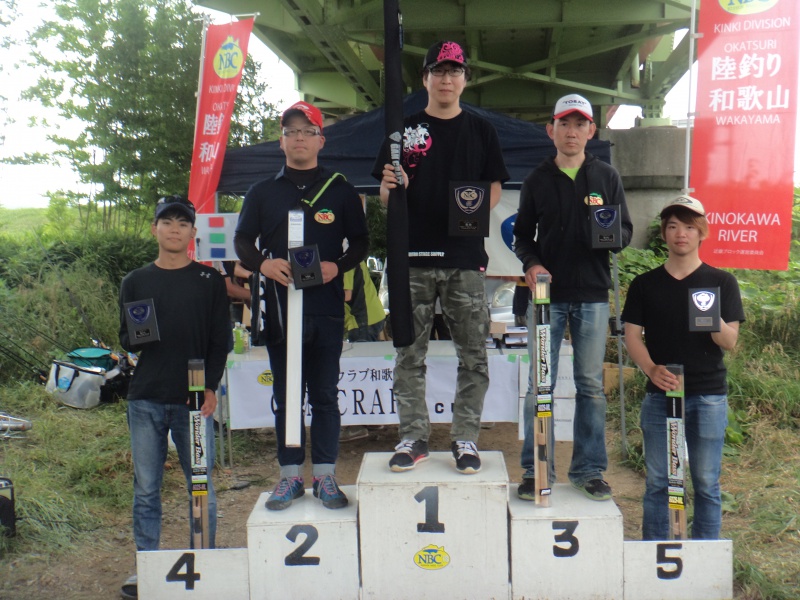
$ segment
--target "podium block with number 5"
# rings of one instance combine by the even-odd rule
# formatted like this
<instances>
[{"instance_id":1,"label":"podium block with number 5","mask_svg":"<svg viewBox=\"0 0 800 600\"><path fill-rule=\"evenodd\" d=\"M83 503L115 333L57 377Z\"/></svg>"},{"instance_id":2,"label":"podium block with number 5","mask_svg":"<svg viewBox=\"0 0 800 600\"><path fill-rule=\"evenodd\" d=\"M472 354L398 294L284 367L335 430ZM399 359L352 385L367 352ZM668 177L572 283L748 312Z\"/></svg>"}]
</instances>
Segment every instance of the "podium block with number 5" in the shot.
<instances>
[{"instance_id":1,"label":"podium block with number 5","mask_svg":"<svg viewBox=\"0 0 800 600\"><path fill-rule=\"evenodd\" d=\"M383 599L508 598L507 473L501 452L481 452L482 468L478 474L464 475L456 472L450 453L434 452L428 461L407 472L396 473L389 470L390 453L366 453L359 475L361 561L362 573L362 598Z\"/></svg>"},{"instance_id":2,"label":"podium block with number 5","mask_svg":"<svg viewBox=\"0 0 800 600\"><path fill-rule=\"evenodd\" d=\"M262 493L247 522L251 598L260 600L293 598L336 599L358 599L359 581L357 524L358 498L355 486L341 486L350 501L346 508L332 510L324 508L320 500L313 497L311 489L307 489L304 496L294 501L288 509L271 512L264 507L269 493Z\"/></svg>"},{"instance_id":3,"label":"podium block with number 5","mask_svg":"<svg viewBox=\"0 0 800 600\"><path fill-rule=\"evenodd\" d=\"M538 507L532 502L521 500L513 493L508 501L511 519L511 562L512 594L514 599L527 599L554 600L565 599L620 600L623 596L623 565L620 559L623 549L623 528L622 515L613 501L591 501L569 485L557 484L553 488L550 507Z\"/></svg>"},{"instance_id":4,"label":"podium block with number 5","mask_svg":"<svg viewBox=\"0 0 800 600\"><path fill-rule=\"evenodd\" d=\"M624 541L625 600L635 600L727 600L733 598L733 544L731 540L698 541Z\"/></svg>"}]
</instances>

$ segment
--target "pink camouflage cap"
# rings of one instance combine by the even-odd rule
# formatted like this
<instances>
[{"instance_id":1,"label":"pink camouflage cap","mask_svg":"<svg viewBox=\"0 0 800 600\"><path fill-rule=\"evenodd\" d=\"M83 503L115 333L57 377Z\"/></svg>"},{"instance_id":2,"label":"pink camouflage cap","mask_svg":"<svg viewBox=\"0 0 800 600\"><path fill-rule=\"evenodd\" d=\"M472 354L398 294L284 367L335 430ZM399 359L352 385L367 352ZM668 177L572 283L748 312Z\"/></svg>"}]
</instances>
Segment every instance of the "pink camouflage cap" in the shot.
<instances>
[{"instance_id":1,"label":"pink camouflage cap","mask_svg":"<svg viewBox=\"0 0 800 600\"><path fill-rule=\"evenodd\" d=\"M445 62L451 62L466 67L467 63L466 55L462 47L457 42L449 41L440 41L430 47L426 54L423 66L423 70L427 70Z\"/></svg>"}]
</instances>

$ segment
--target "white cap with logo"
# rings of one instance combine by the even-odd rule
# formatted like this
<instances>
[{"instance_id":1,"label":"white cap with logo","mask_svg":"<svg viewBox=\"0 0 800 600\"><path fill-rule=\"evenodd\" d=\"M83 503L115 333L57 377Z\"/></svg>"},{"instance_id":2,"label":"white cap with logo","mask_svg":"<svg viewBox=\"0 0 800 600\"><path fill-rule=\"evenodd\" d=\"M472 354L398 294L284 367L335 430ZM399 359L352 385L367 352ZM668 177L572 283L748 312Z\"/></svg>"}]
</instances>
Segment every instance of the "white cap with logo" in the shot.
<instances>
[{"instance_id":1,"label":"white cap with logo","mask_svg":"<svg viewBox=\"0 0 800 600\"><path fill-rule=\"evenodd\" d=\"M668 214L668 209L679 208L684 208L693 212L701 216L705 216L706 214L704 207L700 201L688 195L681 195L672 200L664 206L660 214L660 218L664 218L664 214Z\"/></svg>"},{"instance_id":2,"label":"white cap with logo","mask_svg":"<svg viewBox=\"0 0 800 600\"><path fill-rule=\"evenodd\" d=\"M553 114L553 119L559 119L574 112L577 112L587 119L593 122L593 113L591 103L583 97L577 94L570 94L559 99L555 106Z\"/></svg>"}]
</instances>

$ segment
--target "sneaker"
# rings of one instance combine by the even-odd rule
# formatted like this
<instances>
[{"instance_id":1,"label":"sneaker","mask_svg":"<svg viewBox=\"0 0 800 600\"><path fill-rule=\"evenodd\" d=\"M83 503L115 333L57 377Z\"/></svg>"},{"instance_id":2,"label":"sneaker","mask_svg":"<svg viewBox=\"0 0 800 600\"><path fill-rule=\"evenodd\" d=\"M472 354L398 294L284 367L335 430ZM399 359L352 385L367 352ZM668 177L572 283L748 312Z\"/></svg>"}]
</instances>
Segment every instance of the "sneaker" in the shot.
<instances>
[{"instance_id":1,"label":"sneaker","mask_svg":"<svg viewBox=\"0 0 800 600\"><path fill-rule=\"evenodd\" d=\"M129 577L122 585L120 590L120 594L121 598L128 600L134 600L138 599L138 582L137 575L135 574Z\"/></svg>"},{"instance_id":2,"label":"sneaker","mask_svg":"<svg viewBox=\"0 0 800 600\"><path fill-rule=\"evenodd\" d=\"M325 508L332 509L345 508L348 504L348 499L338 486L333 475L325 475L321 477L314 477L313 484L313 495L321 500Z\"/></svg>"},{"instance_id":3,"label":"sneaker","mask_svg":"<svg viewBox=\"0 0 800 600\"><path fill-rule=\"evenodd\" d=\"M414 468L418 462L423 462L429 458L429 452L427 442L423 440L403 440L395 448L395 453L390 460L389 466L392 471L399 472L410 470Z\"/></svg>"},{"instance_id":4,"label":"sneaker","mask_svg":"<svg viewBox=\"0 0 800 600\"><path fill-rule=\"evenodd\" d=\"M599 479L592 479L580 485L573 482L573 487L583 492L590 500L603 501L608 500L612 498L612 494L610 486L605 480Z\"/></svg>"},{"instance_id":5,"label":"sneaker","mask_svg":"<svg viewBox=\"0 0 800 600\"><path fill-rule=\"evenodd\" d=\"M451 445L451 449L456 465L456 470L464 474L473 474L479 472L481 468L481 463L477 448L474 442L466 441L454 441Z\"/></svg>"},{"instance_id":6,"label":"sneaker","mask_svg":"<svg viewBox=\"0 0 800 600\"><path fill-rule=\"evenodd\" d=\"M267 510L283 510L287 508L291 505L293 500L303 496L305 492L303 479L300 477L290 477L280 479L271 493L265 504Z\"/></svg>"},{"instance_id":7,"label":"sneaker","mask_svg":"<svg viewBox=\"0 0 800 600\"><path fill-rule=\"evenodd\" d=\"M517 493L518 497L523 500L530 501L535 501L536 494L536 490L535 479L529 478L523 478L522 483L518 486Z\"/></svg>"},{"instance_id":8,"label":"sneaker","mask_svg":"<svg viewBox=\"0 0 800 600\"><path fill-rule=\"evenodd\" d=\"M342 443L353 441L369 437L368 429L364 426L355 425L353 426L346 426L341 428L339 440Z\"/></svg>"}]
</instances>

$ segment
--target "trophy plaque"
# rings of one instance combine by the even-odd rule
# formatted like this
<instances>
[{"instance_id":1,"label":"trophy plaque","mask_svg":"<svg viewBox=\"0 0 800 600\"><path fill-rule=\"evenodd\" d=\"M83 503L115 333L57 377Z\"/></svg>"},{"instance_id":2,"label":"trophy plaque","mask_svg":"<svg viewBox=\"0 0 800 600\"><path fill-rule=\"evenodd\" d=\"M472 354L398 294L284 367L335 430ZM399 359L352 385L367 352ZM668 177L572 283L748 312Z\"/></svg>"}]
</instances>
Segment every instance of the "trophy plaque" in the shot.
<instances>
[{"instance_id":1,"label":"trophy plaque","mask_svg":"<svg viewBox=\"0 0 800 600\"><path fill-rule=\"evenodd\" d=\"M490 233L489 229L490 221L490 182L451 181L449 185L448 220L448 236L465 236L488 237Z\"/></svg>"},{"instance_id":2,"label":"trophy plaque","mask_svg":"<svg viewBox=\"0 0 800 600\"><path fill-rule=\"evenodd\" d=\"M720 291L719 287L712 287L710 288L693 288L689 289L689 331L719 332L721 328L720 295Z\"/></svg>"},{"instance_id":3,"label":"trophy plaque","mask_svg":"<svg viewBox=\"0 0 800 600\"><path fill-rule=\"evenodd\" d=\"M129 342L133 346L139 345L160 340L153 299L148 299L124 303L124 309Z\"/></svg>"},{"instance_id":4,"label":"trophy plaque","mask_svg":"<svg viewBox=\"0 0 800 600\"><path fill-rule=\"evenodd\" d=\"M622 248L621 237L621 217L619 205L602 205L600 206L591 206L591 244L593 249L607 249L612 250Z\"/></svg>"},{"instance_id":5,"label":"trophy plaque","mask_svg":"<svg viewBox=\"0 0 800 600\"><path fill-rule=\"evenodd\" d=\"M295 288L299 290L323 284L318 247L315 244L289 248L289 256Z\"/></svg>"}]
</instances>

